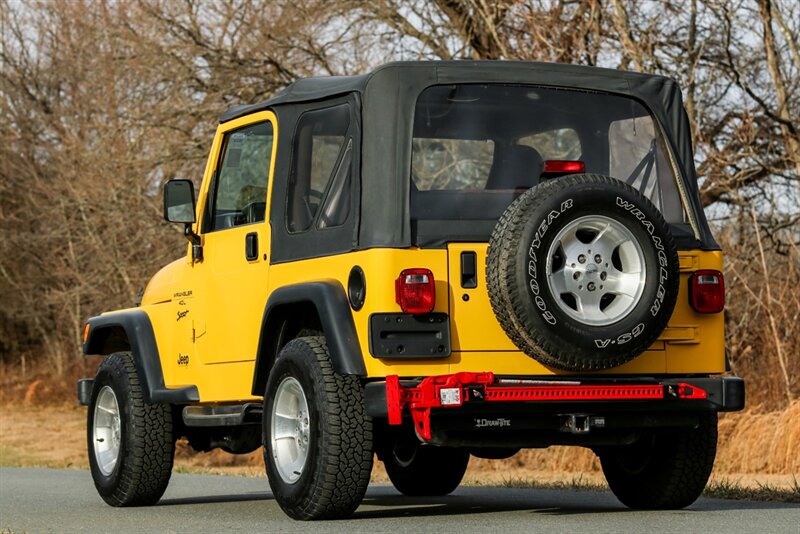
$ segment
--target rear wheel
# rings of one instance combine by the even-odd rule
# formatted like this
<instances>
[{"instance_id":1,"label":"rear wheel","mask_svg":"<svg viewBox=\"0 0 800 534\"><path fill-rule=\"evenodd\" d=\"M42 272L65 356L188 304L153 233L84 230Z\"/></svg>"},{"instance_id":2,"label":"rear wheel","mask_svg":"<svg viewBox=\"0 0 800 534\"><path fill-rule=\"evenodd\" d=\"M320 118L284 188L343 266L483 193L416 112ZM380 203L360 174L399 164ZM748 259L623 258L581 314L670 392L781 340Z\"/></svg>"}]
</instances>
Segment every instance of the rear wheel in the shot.
<instances>
[{"instance_id":1,"label":"rear wheel","mask_svg":"<svg viewBox=\"0 0 800 534\"><path fill-rule=\"evenodd\" d=\"M101 363L95 379L88 411L87 437L90 469L96 487L103 500L113 506L134 506L155 504L162 497L170 479L174 454L174 440L171 409L169 405L144 402L143 392L130 353L114 353Z\"/></svg>"},{"instance_id":2,"label":"rear wheel","mask_svg":"<svg viewBox=\"0 0 800 534\"><path fill-rule=\"evenodd\" d=\"M467 468L470 456L468 451L464 449L413 444L408 446L395 446L385 454L383 460L388 476L396 489L407 496L437 496L446 495L452 492L459 486Z\"/></svg>"},{"instance_id":3,"label":"rear wheel","mask_svg":"<svg viewBox=\"0 0 800 534\"><path fill-rule=\"evenodd\" d=\"M715 412L701 414L699 424L694 428L681 428L647 434L631 445L597 451L607 481L612 491L622 503L631 508L644 509L679 509L690 505L701 495L712 471L717 446L717 416Z\"/></svg>"},{"instance_id":4,"label":"rear wheel","mask_svg":"<svg viewBox=\"0 0 800 534\"><path fill-rule=\"evenodd\" d=\"M265 464L270 486L279 505L291 518L303 520L346 517L353 513L361 502L369 482L373 457L371 419L365 414L362 387L357 376L337 375L333 370L324 337L301 337L291 341L282 349L267 381L263 422Z\"/></svg>"}]
</instances>

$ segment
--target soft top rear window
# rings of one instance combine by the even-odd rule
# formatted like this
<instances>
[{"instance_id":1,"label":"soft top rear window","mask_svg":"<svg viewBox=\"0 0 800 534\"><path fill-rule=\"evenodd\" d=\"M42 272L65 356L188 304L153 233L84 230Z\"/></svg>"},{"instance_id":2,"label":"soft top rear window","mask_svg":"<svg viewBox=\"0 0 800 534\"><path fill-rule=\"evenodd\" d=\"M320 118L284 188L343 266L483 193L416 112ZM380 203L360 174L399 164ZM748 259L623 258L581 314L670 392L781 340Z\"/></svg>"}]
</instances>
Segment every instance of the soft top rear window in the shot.
<instances>
[{"instance_id":1,"label":"soft top rear window","mask_svg":"<svg viewBox=\"0 0 800 534\"><path fill-rule=\"evenodd\" d=\"M546 87L492 84L459 84L428 87L419 96L415 110L412 150L412 174L410 199L412 234L415 244L422 246L437 246L454 241L487 241L498 218L516 196L544 180L557 178L542 172L546 160L570 160L585 163L586 172L613 176L639 189L659 208L669 223L684 223L684 212L660 129L645 107L634 99L619 95Z\"/></svg>"}]
</instances>

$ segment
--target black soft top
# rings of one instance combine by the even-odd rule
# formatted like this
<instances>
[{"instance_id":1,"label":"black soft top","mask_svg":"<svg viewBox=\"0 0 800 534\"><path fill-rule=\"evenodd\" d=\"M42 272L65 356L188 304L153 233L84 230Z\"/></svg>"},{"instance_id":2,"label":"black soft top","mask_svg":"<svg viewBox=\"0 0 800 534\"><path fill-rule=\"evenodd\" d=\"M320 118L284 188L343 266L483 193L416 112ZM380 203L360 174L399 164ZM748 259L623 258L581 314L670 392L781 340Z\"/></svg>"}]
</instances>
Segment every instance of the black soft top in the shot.
<instances>
[{"instance_id":1,"label":"black soft top","mask_svg":"<svg viewBox=\"0 0 800 534\"><path fill-rule=\"evenodd\" d=\"M419 94L426 88L436 85L469 83L526 84L612 93L635 98L649 109L663 130L675 159L676 170L686 194L690 220L702 248L711 249L718 248L708 228L699 199L691 142L691 134L678 82L667 77L594 67L551 63L511 61L416 61L385 64L364 75L308 78L298 80L270 99L257 104L232 107L221 116L220 123L258 111L272 109L280 114L281 106L323 100L355 92L361 102L362 131L360 227L357 238L358 248L385 246L405 247L411 244L409 209L409 185L414 108Z\"/></svg>"},{"instance_id":2,"label":"black soft top","mask_svg":"<svg viewBox=\"0 0 800 534\"><path fill-rule=\"evenodd\" d=\"M237 118L282 104L315 101L353 92L363 93L367 82L373 73L363 75L353 76L332 76L305 78L297 80L266 101L249 105L236 105L224 112L220 118L219 122L224 123Z\"/></svg>"}]
</instances>

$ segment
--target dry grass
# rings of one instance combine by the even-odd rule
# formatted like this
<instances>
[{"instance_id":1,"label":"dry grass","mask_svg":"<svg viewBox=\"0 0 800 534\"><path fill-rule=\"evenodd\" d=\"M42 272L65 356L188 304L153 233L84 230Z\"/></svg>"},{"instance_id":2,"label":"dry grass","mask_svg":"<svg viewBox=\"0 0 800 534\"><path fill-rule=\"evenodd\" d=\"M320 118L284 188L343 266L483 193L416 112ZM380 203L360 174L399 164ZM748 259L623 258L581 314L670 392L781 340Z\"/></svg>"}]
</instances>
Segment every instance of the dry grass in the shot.
<instances>
[{"instance_id":1,"label":"dry grass","mask_svg":"<svg viewBox=\"0 0 800 534\"><path fill-rule=\"evenodd\" d=\"M88 468L86 452L85 408L73 405L48 406L25 404L8 404L4 403L0 409L0 466L23 466Z\"/></svg>"},{"instance_id":2,"label":"dry grass","mask_svg":"<svg viewBox=\"0 0 800 534\"><path fill-rule=\"evenodd\" d=\"M85 449L85 409L74 404L76 377L92 374L86 370L97 362L88 362L70 369L68 378L57 380L45 369L28 372L26 377L0 366L0 465L87 468ZM756 489L760 487L778 488L789 491L800 477L800 406L800 400L781 411L760 412L758 408L741 413L721 415L719 447L713 478L719 494L729 484ZM464 481L474 485L502 485L524 481L541 484L571 484L576 478L588 484L604 484L598 460L591 451L573 447L553 447L543 450L534 449L522 451L508 460L496 461L473 459ZM248 455L232 455L219 451L196 453L183 440L177 446L175 467L177 472L202 472L257 476L264 476L263 461L260 449ZM381 464L377 461L372 477L375 482L384 482L388 480Z\"/></svg>"},{"instance_id":3,"label":"dry grass","mask_svg":"<svg viewBox=\"0 0 800 534\"><path fill-rule=\"evenodd\" d=\"M19 402L4 403L0 412L0 466L88 469L85 447L85 408L71 404L47 405ZM797 457L780 458L775 451L761 461L737 454L747 446L730 446L731 441L762 439L769 443L770 437L756 437L776 422L790 426L791 414L772 414L754 415L745 413L735 417L727 417L720 427L729 445L721 440L715 472L704 493L707 497L800 503L800 483L796 474ZM608 489L594 454L586 450L566 447L553 447L549 449L524 451L505 461L473 459L464 478L464 485L477 486L546 489L574 489L599 491ZM174 472L179 473L202 473L265 478L261 449L246 455L231 455L218 450L207 453L195 453L183 439L177 446ZM798 446L798 433L790 429L788 433L774 432L777 444L788 438L787 446ZM385 483L389 481L382 464L376 460L372 475L372 482ZM776 471L777 466L793 466L794 471ZM772 470L750 470L754 466L768 465ZM784 450L781 445L771 447L773 451ZM736 465L744 465L744 471L737 471Z\"/></svg>"},{"instance_id":4,"label":"dry grass","mask_svg":"<svg viewBox=\"0 0 800 534\"><path fill-rule=\"evenodd\" d=\"M57 380L45 369L29 371L25 377L0 366L0 465L88 468L85 449L85 423L86 409L75 404L74 381L80 376L88 376L97 362L91 361L71 368L66 379ZM721 415L718 455L709 491L714 497L734 492L735 488L746 488L755 499L760 492L767 496L774 490L797 493L797 481L800 476L800 401L796 401L784 410L761 412L759 407L740 413ZM544 450L534 449L522 451L508 460L498 461L473 459L465 478L467 484L496 486L528 484L557 486L580 484L592 486L605 486L598 460L591 451L573 447L552 447ZM177 445L175 465L176 472L199 472L264 477L262 450L245 455L231 455L218 450L207 453L196 453L183 440ZM376 462L372 477L374 482L388 482L381 462Z\"/></svg>"},{"instance_id":5,"label":"dry grass","mask_svg":"<svg viewBox=\"0 0 800 534\"><path fill-rule=\"evenodd\" d=\"M775 474L794 474L800 476L800 401L794 401L786 410L776 412L760 413L747 412L736 414L728 414L720 421L720 452L716 466L716 472L721 473L753 472Z\"/></svg>"},{"instance_id":6,"label":"dry grass","mask_svg":"<svg viewBox=\"0 0 800 534\"><path fill-rule=\"evenodd\" d=\"M787 485L777 485L772 482L759 480L742 482L738 479L724 478L711 480L703 493L705 497L741 500L770 501L793 503L800 503L800 484L794 476ZM489 480L465 480L466 484L476 486L508 487L513 488L546 489L577 490L590 491L604 491L609 489L604 479L596 475L584 476L541 477L515 476L503 478L500 482Z\"/></svg>"},{"instance_id":7,"label":"dry grass","mask_svg":"<svg viewBox=\"0 0 800 534\"><path fill-rule=\"evenodd\" d=\"M742 413L722 414L720 419L718 452L714 473L718 475L745 473L800 475L800 401L795 401L785 410L777 412L757 413L748 410ZM566 447L552 447L545 450L529 450L523 451L510 460L515 468L533 467L539 470L573 473L599 472L600 466L596 457L590 450ZM508 465L495 462L498 470L508 469Z\"/></svg>"},{"instance_id":8,"label":"dry grass","mask_svg":"<svg viewBox=\"0 0 800 534\"><path fill-rule=\"evenodd\" d=\"M759 482L755 484L743 485L736 480L726 478L710 481L703 494L709 497L744 500L771 501L776 501L794 503L800 503L800 482L793 476L789 486L776 486L768 482Z\"/></svg>"},{"instance_id":9,"label":"dry grass","mask_svg":"<svg viewBox=\"0 0 800 534\"><path fill-rule=\"evenodd\" d=\"M800 462L796 451L800 450L800 430L796 422L800 414L800 402L796 402L784 412L757 414L748 412L723 416L720 426L719 451L709 490L713 496L722 496L738 488L747 488L755 499L760 491L765 496L777 490L797 494ZM5 399L0 410L0 465L81 468L88 468L85 450L85 408L70 403L54 404L31 400L25 402L25 392L21 387L19 400L11 402ZM498 461L473 459L465 478L466 484L496 486L543 485L550 487L572 487L576 484L592 487L605 487L598 460L591 451L572 447L552 447L544 450L535 449L522 451L508 460ZM264 473L261 449L246 455L231 455L218 450L207 453L196 453L183 440L178 443L175 464L176 472L198 472L263 477ZM387 482L387 477L381 463L377 461L371 478L376 482Z\"/></svg>"},{"instance_id":10,"label":"dry grass","mask_svg":"<svg viewBox=\"0 0 800 534\"><path fill-rule=\"evenodd\" d=\"M768 244L748 212L719 230L717 236L726 254L725 269L726 293L725 313L726 343L734 373L747 380L747 403L752 412L779 412L800 399L800 329L797 325L800 314L800 293L796 288L800 287L800 247L795 243L800 235L797 223L789 230L771 235Z\"/></svg>"}]
</instances>

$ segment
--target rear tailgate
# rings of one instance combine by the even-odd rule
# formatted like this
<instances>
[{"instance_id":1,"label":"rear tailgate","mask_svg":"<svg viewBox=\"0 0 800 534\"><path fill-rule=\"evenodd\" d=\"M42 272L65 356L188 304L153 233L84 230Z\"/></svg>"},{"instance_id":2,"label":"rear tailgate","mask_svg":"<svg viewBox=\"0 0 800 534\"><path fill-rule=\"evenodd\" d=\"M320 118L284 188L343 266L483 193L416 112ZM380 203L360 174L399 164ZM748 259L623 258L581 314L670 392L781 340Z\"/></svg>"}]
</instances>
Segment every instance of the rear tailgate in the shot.
<instances>
[{"instance_id":1,"label":"rear tailgate","mask_svg":"<svg viewBox=\"0 0 800 534\"><path fill-rule=\"evenodd\" d=\"M492 311L485 279L486 256L488 247L488 243L450 243L448 247L449 264L450 296L451 345L453 351L519 351L503 330ZM475 270L474 279L476 287L472 288L468 279L471 273L467 272L466 276L462 276L462 257L464 262L469 262L474 257Z\"/></svg>"},{"instance_id":2,"label":"rear tailgate","mask_svg":"<svg viewBox=\"0 0 800 534\"><path fill-rule=\"evenodd\" d=\"M567 374L560 371L547 368L521 353L505 333L496 318L491 306L485 278L487 243L452 243L448 245L449 300L452 351L458 356L450 366L451 372L468 371L492 371L505 374ZM699 269L722 269L721 252L679 251L681 279L681 286L677 304L668 326L655 343L642 355L622 366L599 372L605 374L718 373L724 371L724 314L699 314L689 306L688 279L691 273ZM474 257L474 276L469 270Z\"/></svg>"}]
</instances>

